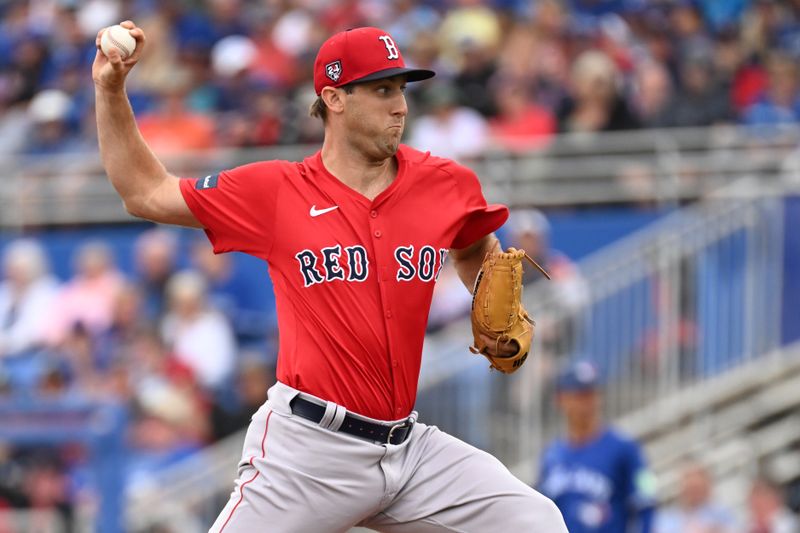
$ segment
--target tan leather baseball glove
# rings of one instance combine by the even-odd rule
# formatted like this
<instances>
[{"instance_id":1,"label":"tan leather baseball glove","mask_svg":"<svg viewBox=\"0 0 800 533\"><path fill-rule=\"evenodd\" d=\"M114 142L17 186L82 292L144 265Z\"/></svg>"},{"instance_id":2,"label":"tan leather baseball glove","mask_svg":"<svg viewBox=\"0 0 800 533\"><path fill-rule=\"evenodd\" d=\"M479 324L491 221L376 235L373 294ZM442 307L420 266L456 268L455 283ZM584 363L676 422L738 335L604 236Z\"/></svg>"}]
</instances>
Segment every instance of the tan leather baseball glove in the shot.
<instances>
[{"instance_id":1,"label":"tan leather baseball glove","mask_svg":"<svg viewBox=\"0 0 800 533\"><path fill-rule=\"evenodd\" d=\"M491 367L507 374L513 373L520 368L527 358L533 337L535 323L529 316L521 304L522 288L522 259L526 257L547 279L551 278L544 269L522 250L510 248L505 252L496 252L487 254L477 277L473 291L471 318L474 343L470 348L471 353L484 355L491 362ZM514 352L509 355L500 355L509 352L508 347Z\"/></svg>"}]
</instances>

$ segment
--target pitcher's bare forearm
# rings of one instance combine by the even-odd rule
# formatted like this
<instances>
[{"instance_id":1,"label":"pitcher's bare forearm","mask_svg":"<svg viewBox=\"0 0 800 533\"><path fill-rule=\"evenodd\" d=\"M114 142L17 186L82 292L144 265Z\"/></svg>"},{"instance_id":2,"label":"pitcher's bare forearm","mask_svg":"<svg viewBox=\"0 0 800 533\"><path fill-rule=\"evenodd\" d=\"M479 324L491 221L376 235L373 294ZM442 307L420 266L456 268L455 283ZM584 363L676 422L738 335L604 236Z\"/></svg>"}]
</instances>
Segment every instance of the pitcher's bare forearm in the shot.
<instances>
[{"instance_id":1,"label":"pitcher's bare forearm","mask_svg":"<svg viewBox=\"0 0 800 533\"><path fill-rule=\"evenodd\" d=\"M145 201L151 192L165 181L169 176L163 164L159 161L146 144L138 129L130 103L124 90L107 89L97 86L95 96L99 146L102 163L112 184L125 202L126 206Z\"/></svg>"},{"instance_id":2,"label":"pitcher's bare forearm","mask_svg":"<svg viewBox=\"0 0 800 533\"><path fill-rule=\"evenodd\" d=\"M472 292L478 272L480 271L483 261L487 253L491 252L500 247L499 242L493 232L466 248L460 249L453 249L449 252L454 262L454 266L460 278L469 291Z\"/></svg>"},{"instance_id":3,"label":"pitcher's bare forearm","mask_svg":"<svg viewBox=\"0 0 800 533\"><path fill-rule=\"evenodd\" d=\"M121 25L130 31L137 43L136 49L130 57L123 60L115 48L106 56L98 49L103 30L99 32L96 41L98 48L92 70L95 87L96 114L99 148L102 162L110 181L121 197L127 210L133 215L157 222L197 227L201 227L187 206L180 192L179 179L170 174L147 145L138 129L125 89L126 77L140 57L145 44L144 32L130 21L125 21Z\"/></svg>"}]
</instances>

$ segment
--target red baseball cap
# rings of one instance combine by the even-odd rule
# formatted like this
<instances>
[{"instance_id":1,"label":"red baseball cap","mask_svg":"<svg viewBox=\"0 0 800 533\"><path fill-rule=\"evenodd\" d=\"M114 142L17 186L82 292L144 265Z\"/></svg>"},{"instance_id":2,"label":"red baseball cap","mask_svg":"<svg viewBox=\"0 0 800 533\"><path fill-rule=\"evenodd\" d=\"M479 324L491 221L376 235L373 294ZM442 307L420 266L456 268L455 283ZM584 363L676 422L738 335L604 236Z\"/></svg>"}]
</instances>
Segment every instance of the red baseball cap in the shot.
<instances>
[{"instance_id":1,"label":"red baseball cap","mask_svg":"<svg viewBox=\"0 0 800 533\"><path fill-rule=\"evenodd\" d=\"M361 27L337 33L324 42L317 55L314 66L314 83L317 96L325 86L338 87L355 82L363 82L386 78L401 74L407 75L407 81L419 81L431 78L436 74L430 70L406 68L402 55L389 34L383 30L373 27Z\"/></svg>"}]
</instances>

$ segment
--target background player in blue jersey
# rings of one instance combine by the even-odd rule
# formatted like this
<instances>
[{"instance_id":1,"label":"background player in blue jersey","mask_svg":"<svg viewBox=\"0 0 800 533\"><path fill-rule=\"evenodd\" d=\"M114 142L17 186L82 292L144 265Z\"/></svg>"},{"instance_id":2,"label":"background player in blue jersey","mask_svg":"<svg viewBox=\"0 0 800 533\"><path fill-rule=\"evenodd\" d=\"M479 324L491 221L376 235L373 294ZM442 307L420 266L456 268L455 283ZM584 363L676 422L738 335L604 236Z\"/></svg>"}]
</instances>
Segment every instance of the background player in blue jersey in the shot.
<instances>
[{"instance_id":1,"label":"background player in blue jersey","mask_svg":"<svg viewBox=\"0 0 800 533\"><path fill-rule=\"evenodd\" d=\"M558 405L566 420L566 438L557 440L548 447L542 457L538 489L553 500L561 511L570 533L650 533L654 514L654 479L648 470L640 445L603 423L597 367L586 361L579 361L569 366L558 378L556 385Z\"/></svg>"}]
</instances>

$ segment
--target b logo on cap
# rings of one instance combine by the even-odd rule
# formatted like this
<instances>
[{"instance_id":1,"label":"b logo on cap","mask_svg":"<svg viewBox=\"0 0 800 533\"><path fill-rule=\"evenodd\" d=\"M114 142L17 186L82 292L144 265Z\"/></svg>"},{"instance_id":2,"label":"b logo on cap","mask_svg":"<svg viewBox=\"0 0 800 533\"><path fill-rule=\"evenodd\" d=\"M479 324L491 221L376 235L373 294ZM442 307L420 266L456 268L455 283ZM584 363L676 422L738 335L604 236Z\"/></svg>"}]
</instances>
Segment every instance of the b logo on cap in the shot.
<instances>
[{"instance_id":1,"label":"b logo on cap","mask_svg":"<svg viewBox=\"0 0 800 533\"><path fill-rule=\"evenodd\" d=\"M378 36L379 39L383 41L387 49L388 53L387 59L399 59L399 53L397 49L395 44L389 35Z\"/></svg>"},{"instance_id":2,"label":"b logo on cap","mask_svg":"<svg viewBox=\"0 0 800 533\"><path fill-rule=\"evenodd\" d=\"M335 84L340 78L342 73L342 69L341 62L337 60L326 65L325 70L327 77L331 79Z\"/></svg>"}]
</instances>

